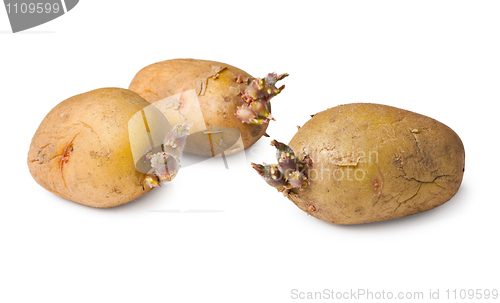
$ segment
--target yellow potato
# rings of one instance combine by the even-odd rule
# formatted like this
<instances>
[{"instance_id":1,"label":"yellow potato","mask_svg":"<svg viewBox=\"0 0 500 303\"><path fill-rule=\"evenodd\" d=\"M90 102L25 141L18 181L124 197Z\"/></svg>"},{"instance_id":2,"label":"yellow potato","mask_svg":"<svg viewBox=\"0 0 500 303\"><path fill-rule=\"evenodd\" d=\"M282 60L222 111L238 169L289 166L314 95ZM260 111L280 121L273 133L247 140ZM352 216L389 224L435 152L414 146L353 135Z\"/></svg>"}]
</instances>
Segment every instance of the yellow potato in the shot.
<instances>
[{"instance_id":1,"label":"yellow potato","mask_svg":"<svg viewBox=\"0 0 500 303\"><path fill-rule=\"evenodd\" d=\"M192 134L188 139L185 152L205 156L213 156L223 151L227 154L233 154L249 147L265 134L270 118L270 105L269 100L280 92L284 87L277 88L273 85L288 74L281 75L271 74L262 79L255 78L244 71L233 66L219 62L190 59L175 59L152 64L142 69L136 74L129 87L150 102L156 104L169 120L173 124L181 122L190 122L194 124ZM257 98L256 102L244 92L249 90ZM251 91L261 84L261 88Z\"/></svg>"},{"instance_id":2,"label":"yellow potato","mask_svg":"<svg viewBox=\"0 0 500 303\"><path fill-rule=\"evenodd\" d=\"M384 105L359 103L339 106L318 113L301 128L289 143L293 156L298 157L296 168L284 173L284 179L275 171L281 172L281 166L287 166L286 145L274 144L285 152L285 156L278 152L281 157L280 164L273 170L254 164L255 168L302 210L321 220L337 224L354 224L379 221L402 217L426 211L436 207L451 199L459 189L464 172L465 154L463 145L457 134L447 126L431 118L408 111ZM279 178L268 179L273 175ZM292 173L297 168L300 172Z\"/></svg>"},{"instance_id":3,"label":"yellow potato","mask_svg":"<svg viewBox=\"0 0 500 303\"><path fill-rule=\"evenodd\" d=\"M151 190L150 186L145 186L146 172L140 172L136 168L131 149L129 132L129 121L135 115L151 104L135 93L129 90L117 88L103 88L74 96L60 103L47 114L33 137L28 155L28 165L31 175L41 186L57 195L84 205L95 207L111 207L123 204L135 199Z\"/></svg>"}]
</instances>

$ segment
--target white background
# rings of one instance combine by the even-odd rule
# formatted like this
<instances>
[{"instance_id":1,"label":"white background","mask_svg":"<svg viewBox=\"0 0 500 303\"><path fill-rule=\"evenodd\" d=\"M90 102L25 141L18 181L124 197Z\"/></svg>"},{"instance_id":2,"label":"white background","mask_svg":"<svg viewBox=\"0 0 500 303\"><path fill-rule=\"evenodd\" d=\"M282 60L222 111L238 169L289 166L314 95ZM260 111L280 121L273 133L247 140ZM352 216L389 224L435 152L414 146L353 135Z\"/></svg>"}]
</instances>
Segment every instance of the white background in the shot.
<instances>
[{"instance_id":1,"label":"white background","mask_svg":"<svg viewBox=\"0 0 500 303\"><path fill-rule=\"evenodd\" d=\"M445 289L500 289L498 236L500 204L498 194L498 105L500 98L500 1L225 1L86 1L62 17L24 32L12 34L5 10L0 8L0 58L2 157L4 163L1 180L3 194L0 205L0 302L294 302L291 291L347 291L362 288L375 292L423 292L426 299L430 290L440 290L440 299L445 299ZM174 181L133 202L113 209L93 209L62 199L41 188L30 176L26 161L31 139L43 117L58 103L76 94L102 87L127 87L137 70L156 61L184 57L221 61L241 68L258 77L270 72L289 72L284 92L273 100L273 114L277 120L267 129L272 138L263 138L247 153L244 165L231 165L226 170L220 158L185 167ZM466 171L460 192L446 204L426 213L385 222L352 226L333 226L305 214L256 175L247 162L273 162L274 152L268 142L274 138L287 143L310 115L336 105L354 102L384 103L430 116L452 127L463 140L466 151Z\"/></svg>"}]
</instances>

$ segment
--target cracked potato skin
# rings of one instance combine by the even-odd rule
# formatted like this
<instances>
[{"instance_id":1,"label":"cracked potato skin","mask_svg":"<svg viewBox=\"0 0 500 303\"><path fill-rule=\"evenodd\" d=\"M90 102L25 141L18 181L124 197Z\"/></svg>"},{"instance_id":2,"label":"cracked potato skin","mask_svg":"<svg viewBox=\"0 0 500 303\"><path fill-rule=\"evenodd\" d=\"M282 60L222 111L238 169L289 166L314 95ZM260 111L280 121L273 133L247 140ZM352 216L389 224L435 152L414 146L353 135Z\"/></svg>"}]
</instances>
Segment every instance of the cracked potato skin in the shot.
<instances>
[{"instance_id":1,"label":"cracked potato skin","mask_svg":"<svg viewBox=\"0 0 500 303\"><path fill-rule=\"evenodd\" d=\"M137 73L128 88L134 91L150 102L153 103L173 95L192 90L196 91L207 130L211 127L229 127L239 131L245 150L251 146L266 133L267 123L259 125L242 123L235 115L237 107L243 104L240 92L245 90L248 86L247 81L251 81L255 78L242 70L228 64L212 61L192 59L175 59L154 63L144 68ZM210 149L200 143L197 149L186 149L185 152L204 156L212 156ZM235 82L239 75L242 75L243 83Z\"/></svg>"},{"instance_id":2,"label":"cracked potato skin","mask_svg":"<svg viewBox=\"0 0 500 303\"><path fill-rule=\"evenodd\" d=\"M144 175L136 170L131 151L128 132L128 120L137 112L150 104L133 91L117 88L102 88L74 96L60 103L50 111L41 123L32 140L28 156L28 166L31 174L38 184L55 194L69 200L88 206L104 208L120 205L135 199L151 190L143 187Z\"/></svg>"},{"instance_id":3,"label":"cracked potato skin","mask_svg":"<svg viewBox=\"0 0 500 303\"><path fill-rule=\"evenodd\" d=\"M463 177L465 161L465 151L461 140L455 132L445 125L431 118L398 108L378 104L356 103L331 108L317 114L302 127L292 139L289 145L297 154L308 154L314 161L308 175L311 183L303 190L294 189L284 192L286 196L304 211L321 220L337 224L355 224L387 220L424 212L440 205L451 199L459 189Z\"/></svg>"}]
</instances>

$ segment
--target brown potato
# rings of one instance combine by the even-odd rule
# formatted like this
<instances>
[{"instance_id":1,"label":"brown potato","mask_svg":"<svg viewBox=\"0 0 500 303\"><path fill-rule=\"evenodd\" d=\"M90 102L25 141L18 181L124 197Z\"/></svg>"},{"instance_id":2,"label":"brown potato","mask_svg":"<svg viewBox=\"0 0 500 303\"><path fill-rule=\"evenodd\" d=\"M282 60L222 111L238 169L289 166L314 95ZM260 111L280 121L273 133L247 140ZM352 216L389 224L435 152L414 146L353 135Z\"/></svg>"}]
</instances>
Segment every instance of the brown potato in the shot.
<instances>
[{"instance_id":1,"label":"brown potato","mask_svg":"<svg viewBox=\"0 0 500 303\"><path fill-rule=\"evenodd\" d=\"M337 224L354 224L379 221L402 217L426 211L436 207L451 199L459 189L463 176L465 161L465 154L463 144L457 134L447 126L431 118L408 111L384 105L359 103L334 107L314 115L296 134L288 144L292 150L286 150L287 146L274 142L278 148L279 164L272 168L254 164L255 168L302 210L321 220ZM292 165L286 161L291 157L299 158ZM287 172L285 167L294 167Z\"/></svg>"},{"instance_id":2,"label":"brown potato","mask_svg":"<svg viewBox=\"0 0 500 303\"><path fill-rule=\"evenodd\" d=\"M186 121L194 123L192 134L188 139L185 152L205 156L213 156L222 150L227 154L233 154L249 147L265 134L270 118L270 105L268 101L285 87L278 88L274 86L275 82L288 75L269 74L265 79L256 79L244 71L230 65L218 62L192 59L175 59L152 64L144 68L136 74L129 87L151 103L163 102L163 105L158 106L161 110L173 124L181 122L172 109L181 113L182 118ZM252 98L244 99L241 92L246 90L260 80L265 81L260 93L265 89L265 94L259 94L259 98L265 102L251 102ZM177 96L178 101L172 99L165 102L169 98ZM251 110L253 105L262 107ZM240 109L239 116L235 114Z\"/></svg>"},{"instance_id":3,"label":"brown potato","mask_svg":"<svg viewBox=\"0 0 500 303\"><path fill-rule=\"evenodd\" d=\"M146 174L137 170L132 155L128 128L131 117L150 104L133 91L117 88L103 88L74 96L60 103L47 114L33 137L28 155L28 167L33 178L44 188L61 197L92 207L111 207L123 204L135 199L151 190L150 186L144 186Z\"/></svg>"}]
</instances>

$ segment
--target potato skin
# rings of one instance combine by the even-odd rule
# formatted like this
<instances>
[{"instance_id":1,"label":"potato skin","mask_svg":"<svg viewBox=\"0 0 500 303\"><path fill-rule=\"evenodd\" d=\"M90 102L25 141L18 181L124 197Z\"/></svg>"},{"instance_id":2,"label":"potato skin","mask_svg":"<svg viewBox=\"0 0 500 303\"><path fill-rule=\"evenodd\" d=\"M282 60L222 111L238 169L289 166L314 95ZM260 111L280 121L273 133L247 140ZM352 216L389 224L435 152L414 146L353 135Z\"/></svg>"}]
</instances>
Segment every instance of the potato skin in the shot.
<instances>
[{"instance_id":1,"label":"potato skin","mask_svg":"<svg viewBox=\"0 0 500 303\"><path fill-rule=\"evenodd\" d=\"M459 189L463 176L465 161L465 152L462 142L457 134L447 126L431 118L408 111L389 106L374 104L356 103L331 108L317 114L302 127L292 139L289 145L297 154L308 154L314 161L308 175L311 183L303 190L293 189L284 194L300 208L315 217L324 221L337 224L355 224L379 221L402 217L426 211L436 207L451 199Z\"/></svg>"},{"instance_id":2,"label":"potato skin","mask_svg":"<svg viewBox=\"0 0 500 303\"><path fill-rule=\"evenodd\" d=\"M229 127L239 131L245 150L252 145L265 134L268 124L257 125L243 123L235 117L236 108L244 103L240 94L247 86L247 79L251 81L253 77L244 71L228 64L212 61L189 59L173 59L152 64L144 68L137 73L128 88L134 91L152 103L173 95L195 89L197 93L201 109L207 128L214 127ZM197 149L186 148L185 152L205 156L212 156L210 149L200 143ZM236 83L238 75L242 75L243 83Z\"/></svg>"},{"instance_id":3,"label":"potato skin","mask_svg":"<svg viewBox=\"0 0 500 303\"><path fill-rule=\"evenodd\" d=\"M150 104L133 91L117 88L102 88L74 96L60 103L49 112L40 125L33 137L28 155L28 166L31 174L37 183L53 193L67 199L84 205L103 208L117 206L133 200L151 190L143 187L144 175L136 170L131 152L128 133L128 120L137 112ZM66 151L68 156L67 161L62 158Z\"/></svg>"}]
</instances>

